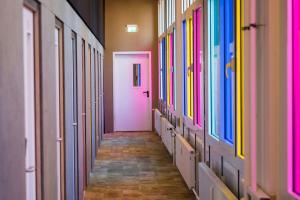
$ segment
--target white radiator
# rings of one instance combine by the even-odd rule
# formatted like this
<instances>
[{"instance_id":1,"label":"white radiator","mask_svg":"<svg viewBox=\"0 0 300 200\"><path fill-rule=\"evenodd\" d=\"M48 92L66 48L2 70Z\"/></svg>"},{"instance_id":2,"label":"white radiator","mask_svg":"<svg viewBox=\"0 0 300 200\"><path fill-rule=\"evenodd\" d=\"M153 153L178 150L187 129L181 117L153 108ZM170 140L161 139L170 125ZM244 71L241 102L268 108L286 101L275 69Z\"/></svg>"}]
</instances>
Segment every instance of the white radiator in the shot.
<instances>
[{"instance_id":1,"label":"white radiator","mask_svg":"<svg viewBox=\"0 0 300 200\"><path fill-rule=\"evenodd\" d=\"M195 152L193 148L180 134L176 134L176 164L178 168L188 187L191 189L196 186L195 185Z\"/></svg>"},{"instance_id":2,"label":"white radiator","mask_svg":"<svg viewBox=\"0 0 300 200\"><path fill-rule=\"evenodd\" d=\"M154 110L155 126L155 130L158 135L161 136L161 115L162 115L160 111L157 109Z\"/></svg>"},{"instance_id":3,"label":"white radiator","mask_svg":"<svg viewBox=\"0 0 300 200\"><path fill-rule=\"evenodd\" d=\"M235 196L226 186L215 174L205 163L200 163L199 166L199 199L202 200L238 200Z\"/></svg>"},{"instance_id":4,"label":"white radiator","mask_svg":"<svg viewBox=\"0 0 300 200\"><path fill-rule=\"evenodd\" d=\"M172 131L169 129L174 129L173 125L165 118L162 118L161 123L161 134L162 140L167 149L171 156L172 154L173 156L174 148L174 138L172 136Z\"/></svg>"}]
</instances>

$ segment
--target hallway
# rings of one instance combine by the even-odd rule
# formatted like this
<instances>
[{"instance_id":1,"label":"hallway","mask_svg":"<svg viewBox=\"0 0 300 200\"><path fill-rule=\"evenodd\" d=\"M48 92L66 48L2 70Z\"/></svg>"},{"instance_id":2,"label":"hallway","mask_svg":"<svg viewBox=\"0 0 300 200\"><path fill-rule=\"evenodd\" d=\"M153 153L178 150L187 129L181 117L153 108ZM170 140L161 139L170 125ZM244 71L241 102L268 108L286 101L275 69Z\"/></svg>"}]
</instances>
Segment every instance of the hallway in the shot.
<instances>
[{"instance_id":1,"label":"hallway","mask_svg":"<svg viewBox=\"0 0 300 200\"><path fill-rule=\"evenodd\" d=\"M91 183L87 189L85 195L85 200L93 200L100 199L111 200L109 199L117 200L121 199L126 200L136 199L141 200L162 200L167 199L194 200L193 194L187 188L176 167L172 164L172 160L162 143L160 137L151 132L129 132L127 133L120 133L106 134L100 146L91 179Z\"/></svg>"},{"instance_id":2,"label":"hallway","mask_svg":"<svg viewBox=\"0 0 300 200\"><path fill-rule=\"evenodd\" d=\"M300 200L300 0L0 0L0 200L202 200Z\"/></svg>"}]
</instances>

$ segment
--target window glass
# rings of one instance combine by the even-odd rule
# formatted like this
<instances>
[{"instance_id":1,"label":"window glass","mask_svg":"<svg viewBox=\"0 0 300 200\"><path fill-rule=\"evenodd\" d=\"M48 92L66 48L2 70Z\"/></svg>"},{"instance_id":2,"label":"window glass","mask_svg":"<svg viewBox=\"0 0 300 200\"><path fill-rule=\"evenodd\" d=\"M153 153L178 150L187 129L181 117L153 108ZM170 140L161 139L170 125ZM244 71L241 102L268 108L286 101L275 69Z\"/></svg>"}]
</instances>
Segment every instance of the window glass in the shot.
<instances>
[{"instance_id":1,"label":"window glass","mask_svg":"<svg viewBox=\"0 0 300 200\"><path fill-rule=\"evenodd\" d=\"M163 81L162 77L163 79L162 63L162 43L160 40L158 47L159 45L159 59L158 57L159 61L159 99L162 100L163 98L163 90L162 85Z\"/></svg>"},{"instance_id":2,"label":"window glass","mask_svg":"<svg viewBox=\"0 0 300 200\"><path fill-rule=\"evenodd\" d=\"M225 114L224 119L225 128L223 136L226 141L233 145L234 142L235 116L235 55L235 34L234 23L235 25L234 18L235 20L234 13L234 0L230 0L226 1L221 1L220 9L221 17L221 28L226 31L220 31L221 35L221 66L223 69L225 65L225 74L224 81L225 79L224 90L224 104L223 102ZM223 24L226 26L222 27L222 25ZM224 9L224 12L221 11Z\"/></svg>"},{"instance_id":3,"label":"window glass","mask_svg":"<svg viewBox=\"0 0 300 200\"><path fill-rule=\"evenodd\" d=\"M141 64L133 64L133 86L136 87L140 87L141 85Z\"/></svg>"},{"instance_id":4,"label":"window glass","mask_svg":"<svg viewBox=\"0 0 300 200\"><path fill-rule=\"evenodd\" d=\"M159 46L159 63L160 67L159 74L160 78L159 79L160 99L164 101L166 101L167 97L166 84L167 84L166 75L166 53L165 42L165 38L164 38L160 41Z\"/></svg>"},{"instance_id":5,"label":"window glass","mask_svg":"<svg viewBox=\"0 0 300 200\"><path fill-rule=\"evenodd\" d=\"M194 11L193 15L194 37L194 86L195 90L194 101L195 102L194 109L195 116L194 119L195 123L201 127L202 127L202 106L203 96L202 83L203 79L202 76L203 76L201 68L202 61L201 60L202 55L201 46L201 29L202 31L201 25L202 27L201 20L201 12L202 12L201 8L198 8L198 9Z\"/></svg>"},{"instance_id":6,"label":"window glass","mask_svg":"<svg viewBox=\"0 0 300 200\"><path fill-rule=\"evenodd\" d=\"M193 118L194 109L193 111L194 100L194 84L193 79L194 81L194 77L193 54L194 50L193 49L193 18L191 17L183 21L183 32L182 36L183 46L182 52L183 50L183 60L184 78L183 83L184 81L184 115L192 120Z\"/></svg>"},{"instance_id":7,"label":"window glass","mask_svg":"<svg viewBox=\"0 0 300 200\"><path fill-rule=\"evenodd\" d=\"M192 17L188 19L187 34L187 68L188 66L187 73L187 116L192 119L193 119L193 114L194 96L194 92L193 81L194 75L193 56L193 38L194 40L193 33L193 19Z\"/></svg>"},{"instance_id":8,"label":"window glass","mask_svg":"<svg viewBox=\"0 0 300 200\"><path fill-rule=\"evenodd\" d=\"M177 66L176 57L176 46L177 48L176 39L176 30L174 27L173 34L173 98L174 110L176 110L176 100L177 84L176 78L177 72L177 68L176 64Z\"/></svg>"},{"instance_id":9,"label":"window glass","mask_svg":"<svg viewBox=\"0 0 300 200\"><path fill-rule=\"evenodd\" d=\"M187 43L186 39L187 31L186 22L185 19L182 23L182 55L183 61L182 59L183 67L183 103L184 101L183 105L184 115L187 116Z\"/></svg>"},{"instance_id":10,"label":"window glass","mask_svg":"<svg viewBox=\"0 0 300 200\"><path fill-rule=\"evenodd\" d=\"M174 98L175 88L175 75L174 56L174 32L173 32L169 34L168 33L167 40L167 78L168 92L168 96L167 103L168 101L168 106L171 106L174 110L175 96Z\"/></svg>"},{"instance_id":11,"label":"window glass","mask_svg":"<svg viewBox=\"0 0 300 200\"><path fill-rule=\"evenodd\" d=\"M208 99L209 113L208 111L209 117L209 134L213 136L218 140L221 130L222 126L220 117L220 113L225 111L222 112L220 102L217 101L220 99L221 91L220 87L221 80L220 82L221 77L220 75L222 72L220 68L220 35L219 31L220 25L219 18L220 20L219 11L219 0L209 0L208 3L208 62L208 95L209 101Z\"/></svg>"},{"instance_id":12,"label":"window glass","mask_svg":"<svg viewBox=\"0 0 300 200\"><path fill-rule=\"evenodd\" d=\"M183 14L196 0L182 0L182 4L181 2L182 6L181 4L182 8L181 10Z\"/></svg>"},{"instance_id":13,"label":"window glass","mask_svg":"<svg viewBox=\"0 0 300 200\"><path fill-rule=\"evenodd\" d=\"M235 52L235 21L234 1L232 0L225 1L215 0L209 0L208 8L209 16L208 21L209 26L208 30L209 40L209 48L208 52L209 56L208 64L209 68L209 113L209 133L217 139L221 138L225 142L229 144L234 144L235 118Z\"/></svg>"},{"instance_id":14,"label":"window glass","mask_svg":"<svg viewBox=\"0 0 300 200\"><path fill-rule=\"evenodd\" d=\"M166 38L163 38L162 41L162 51L161 58L162 56L161 60L162 76L162 98L165 103L167 100L167 62L166 55L167 57L166 52Z\"/></svg>"},{"instance_id":15,"label":"window glass","mask_svg":"<svg viewBox=\"0 0 300 200\"><path fill-rule=\"evenodd\" d=\"M158 3L158 33L159 37L163 32L164 34L165 28L165 0L159 0Z\"/></svg>"}]
</instances>

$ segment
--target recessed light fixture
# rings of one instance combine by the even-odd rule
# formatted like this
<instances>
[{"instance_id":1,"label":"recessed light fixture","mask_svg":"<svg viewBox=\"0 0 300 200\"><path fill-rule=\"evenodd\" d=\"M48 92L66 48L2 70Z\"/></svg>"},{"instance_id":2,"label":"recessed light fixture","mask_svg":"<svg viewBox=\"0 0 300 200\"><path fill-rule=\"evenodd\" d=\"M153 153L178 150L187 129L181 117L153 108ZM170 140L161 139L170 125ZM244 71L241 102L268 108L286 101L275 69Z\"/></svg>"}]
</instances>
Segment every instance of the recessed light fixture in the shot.
<instances>
[{"instance_id":1,"label":"recessed light fixture","mask_svg":"<svg viewBox=\"0 0 300 200\"><path fill-rule=\"evenodd\" d=\"M130 24L126 25L126 32L132 33L137 32L138 32L138 26L135 24Z\"/></svg>"}]
</instances>

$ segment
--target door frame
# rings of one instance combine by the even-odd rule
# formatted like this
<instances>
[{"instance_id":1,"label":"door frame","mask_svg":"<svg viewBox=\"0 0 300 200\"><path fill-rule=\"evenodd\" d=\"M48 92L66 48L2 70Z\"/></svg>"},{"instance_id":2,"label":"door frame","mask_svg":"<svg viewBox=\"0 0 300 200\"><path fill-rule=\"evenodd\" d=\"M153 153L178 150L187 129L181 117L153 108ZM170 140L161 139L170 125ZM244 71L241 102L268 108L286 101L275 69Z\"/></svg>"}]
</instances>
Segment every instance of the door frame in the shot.
<instances>
[{"instance_id":1,"label":"door frame","mask_svg":"<svg viewBox=\"0 0 300 200\"><path fill-rule=\"evenodd\" d=\"M71 39L72 59L72 109L73 117L72 115L73 131L74 135L72 148L74 148L74 191L75 199L79 199L80 193L79 188L80 190L79 183L79 133L79 125L78 127L79 122L78 111L79 111L78 106L78 37L77 33L73 30L71 30ZM74 91L76 91L76 95L75 93Z\"/></svg>"},{"instance_id":2,"label":"door frame","mask_svg":"<svg viewBox=\"0 0 300 200\"><path fill-rule=\"evenodd\" d=\"M103 85L104 85L103 66L104 66L103 63L103 54L101 51L99 54L99 61L100 67L99 65L100 73L100 105L101 111L100 109L101 126L101 131L100 138L101 142L103 140L104 128L105 123L104 112L104 103L103 105L104 99L104 92L103 94L104 89ZM100 147L100 142L99 145Z\"/></svg>"},{"instance_id":3,"label":"door frame","mask_svg":"<svg viewBox=\"0 0 300 200\"><path fill-rule=\"evenodd\" d=\"M83 143L83 178L84 184L83 182L84 187L82 188L86 189L87 187L87 137L86 133L87 134L86 130L87 130L86 124L87 102L87 92L86 88L87 90L86 84L87 86L86 79L86 43L84 39L82 37L81 42L81 49L82 63L81 68L82 72L81 77L82 77L81 81L82 93L81 95L82 99L82 119L82 127L81 131L83 139L82 143Z\"/></svg>"},{"instance_id":4,"label":"door frame","mask_svg":"<svg viewBox=\"0 0 300 200\"><path fill-rule=\"evenodd\" d=\"M122 55L148 55L149 63L148 61L149 66L148 70L149 80L149 86L150 96L149 94L150 102L150 115L151 113L150 122L152 128L152 111L153 107L152 102L152 62L151 51L116 51L114 52L113 53L113 131L115 131L115 121L116 111L115 107L116 99L116 92L117 90L115 82L116 82L116 68L117 68L115 60L117 56Z\"/></svg>"},{"instance_id":5,"label":"door frame","mask_svg":"<svg viewBox=\"0 0 300 200\"><path fill-rule=\"evenodd\" d=\"M65 174L66 176L65 161L65 145L66 147L65 132L65 102L64 93L65 95L64 76L65 75L64 68L65 63L64 56L64 25L62 21L56 17L55 20L55 29L59 30L58 37L59 35L58 41L59 39L59 48L61 48L59 52L59 78L58 76L59 82L59 115L60 119L59 123L60 135L61 139L60 150L60 167L61 165L60 174L60 193L61 199L65 199L66 197L66 190L65 186L66 180ZM58 142L59 138L56 138L57 142Z\"/></svg>"},{"instance_id":6,"label":"door frame","mask_svg":"<svg viewBox=\"0 0 300 200\"><path fill-rule=\"evenodd\" d=\"M41 17L40 12L41 8L40 7L40 3L30 0L24 0L23 2L22 13L24 8L29 9L33 14L33 26L34 24L33 31L34 35L33 36L34 44L33 49L34 47L34 79L35 77L34 84L34 92L35 98L34 96L35 118L35 158L36 188L36 200L40 200L43 196L42 189L43 174L42 169L42 151L43 147L41 139L42 135L42 129L41 124L42 120L42 116L41 112L42 108L41 93L41 50L40 52L41 46L41 28L40 23Z\"/></svg>"},{"instance_id":7,"label":"door frame","mask_svg":"<svg viewBox=\"0 0 300 200\"><path fill-rule=\"evenodd\" d=\"M90 78L91 84L90 88L91 88L91 131L91 141L92 139L91 146L91 167L92 171L94 169L95 159L97 155L97 149L96 145L97 141L97 132L96 128L97 124L96 119L96 108L97 110L96 102L97 100L96 91L96 51L95 46L93 49L92 47L92 56L91 69L90 74L91 74Z\"/></svg>"},{"instance_id":8,"label":"door frame","mask_svg":"<svg viewBox=\"0 0 300 200\"><path fill-rule=\"evenodd\" d=\"M99 70L100 72L99 57L99 52L97 49L97 56L96 61L97 59L95 71L96 81L95 80L96 84L96 153L100 143L100 133L99 135L100 129L100 112L99 108L100 102L100 84L99 86L100 80L100 75Z\"/></svg>"}]
</instances>

